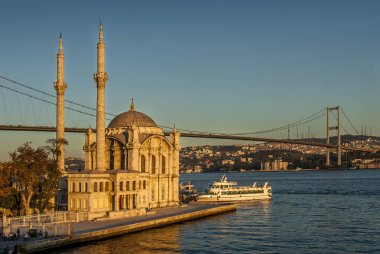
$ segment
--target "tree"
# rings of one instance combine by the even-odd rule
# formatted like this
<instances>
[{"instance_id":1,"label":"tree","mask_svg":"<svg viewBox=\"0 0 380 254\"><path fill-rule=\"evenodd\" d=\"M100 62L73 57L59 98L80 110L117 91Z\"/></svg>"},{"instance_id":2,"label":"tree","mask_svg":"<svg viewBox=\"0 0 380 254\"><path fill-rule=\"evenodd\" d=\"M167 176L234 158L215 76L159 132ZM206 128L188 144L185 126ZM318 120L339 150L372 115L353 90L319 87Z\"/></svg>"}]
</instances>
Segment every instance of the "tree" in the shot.
<instances>
[{"instance_id":1,"label":"tree","mask_svg":"<svg viewBox=\"0 0 380 254\"><path fill-rule=\"evenodd\" d=\"M31 207L31 200L34 194L41 190L41 184L43 184L56 169L56 163L50 158L48 150L44 147L40 147L36 149L31 147L30 143L25 143L25 144L17 148L15 152L10 153L11 160L9 164L12 171L12 179L16 185L16 187L20 194L22 206L21 209L21 213L29 215L32 212ZM45 192L49 190L44 190L41 192Z\"/></svg>"},{"instance_id":2,"label":"tree","mask_svg":"<svg viewBox=\"0 0 380 254\"><path fill-rule=\"evenodd\" d=\"M10 210L13 215L18 215L20 210L21 201L20 200L20 194L14 188L10 188L10 192L5 196L0 196L0 207L3 208Z\"/></svg>"},{"instance_id":3,"label":"tree","mask_svg":"<svg viewBox=\"0 0 380 254\"><path fill-rule=\"evenodd\" d=\"M2 208L4 213L5 211L4 209L10 210L12 212L17 214L20 206L20 196L17 191L13 188L12 187L9 163L0 163L0 208Z\"/></svg>"},{"instance_id":4,"label":"tree","mask_svg":"<svg viewBox=\"0 0 380 254\"><path fill-rule=\"evenodd\" d=\"M54 208L54 200L56 196L59 189L59 182L61 178L62 174L58 169L56 165L56 161L53 160L51 164L48 168L48 171L46 175L39 185L39 190L35 195L32 200L32 206L40 211L38 212L43 212L47 210L50 210Z\"/></svg>"},{"instance_id":5,"label":"tree","mask_svg":"<svg viewBox=\"0 0 380 254\"><path fill-rule=\"evenodd\" d=\"M45 146L45 147L49 152L52 157L52 158L55 162L57 160L57 156L60 152L59 147L62 145L68 145L68 141L65 139L49 139L45 142L49 145Z\"/></svg>"},{"instance_id":6,"label":"tree","mask_svg":"<svg viewBox=\"0 0 380 254\"><path fill-rule=\"evenodd\" d=\"M9 163L0 163L0 197L4 197L8 195L10 193L11 189L10 174Z\"/></svg>"},{"instance_id":7,"label":"tree","mask_svg":"<svg viewBox=\"0 0 380 254\"><path fill-rule=\"evenodd\" d=\"M64 139L49 139L46 141L47 145L45 148L47 152L48 152L51 158L51 163L49 167L48 166L48 171L46 175L42 181L39 185L39 190L32 199L32 207L39 210L39 212L43 212L47 210L50 210L54 208L54 201L59 190L59 184L62 174L59 170L57 166L57 156L61 150L57 149L62 145L68 145L68 142Z\"/></svg>"}]
</instances>

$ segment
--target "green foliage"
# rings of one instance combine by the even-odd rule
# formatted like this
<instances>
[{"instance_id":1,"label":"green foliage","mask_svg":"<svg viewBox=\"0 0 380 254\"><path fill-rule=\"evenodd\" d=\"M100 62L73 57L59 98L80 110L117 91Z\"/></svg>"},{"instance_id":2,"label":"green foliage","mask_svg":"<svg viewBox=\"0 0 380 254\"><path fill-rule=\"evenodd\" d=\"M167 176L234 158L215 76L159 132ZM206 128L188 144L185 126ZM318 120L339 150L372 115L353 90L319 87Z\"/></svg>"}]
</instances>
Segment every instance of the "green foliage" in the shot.
<instances>
[{"instance_id":1,"label":"green foliage","mask_svg":"<svg viewBox=\"0 0 380 254\"><path fill-rule=\"evenodd\" d=\"M57 144L67 144L67 141L63 140L56 141L51 139L46 142L50 145L34 149L28 142L17 148L15 152L10 153L11 159L9 163L9 167L12 173L12 180L17 187L21 200L21 214L29 214L32 212L32 208L43 212L54 208L54 199L58 191L59 184L59 180L61 177L61 173L57 167L56 154L58 150L57 148Z\"/></svg>"},{"instance_id":2,"label":"green foliage","mask_svg":"<svg viewBox=\"0 0 380 254\"><path fill-rule=\"evenodd\" d=\"M10 193L11 189L10 174L9 163L0 163L0 197L4 197L8 195Z\"/></svg>"},{"instance_id":3,"label":"green foliage","mask_svg":"<svg viewBox=\"0 0 380 254\"><path fill-rule=\"evenodd\" d=\"M38 232L37 229L32 229L28 230L28 235L31 237L37 237L38 236Z\"/></svg>"},{"instance_id":4,"label":"green foliage","mask_svg":"<svg viewBox=\"0 0 380 254\"><path fill-rule=\"evenodd\" d=\"M49 139L45 142L47 143L47 147L46 145L45 148L49 153L53 160L54 161L56 161L57 160L56 155L60 152L58 148L62 145L68 145L68 144L67 140L63 139Z\"/></svg>"},{"instance_id":5,"label":"green foliage","mask_svg":"<svg viewBox=\"0 0 380 254\"><path fill-rule=\"evenodd\" d=\"M61 177L61 173L56 166L55 160L54 162L53 160L46 175L43 179L39 185L39 190L32 198L31 203L31 207L35 208L41 213L47 210L54 209L54 198L55 198L59 188L59 181Z\"/></svg>"},{"instance_id":6,"label":"green foliage","mask_svg":"<svg viewBox=\"0 0 380 254\"><path fill-rule=\"evenodd\" d=\"M21 197L20 193L15 190L17 189L11 188L9 193L5 196L0 196L0 207L8 209L15 215L18 215L20 209L21 201Z\"/></svg>"}]
</instances>

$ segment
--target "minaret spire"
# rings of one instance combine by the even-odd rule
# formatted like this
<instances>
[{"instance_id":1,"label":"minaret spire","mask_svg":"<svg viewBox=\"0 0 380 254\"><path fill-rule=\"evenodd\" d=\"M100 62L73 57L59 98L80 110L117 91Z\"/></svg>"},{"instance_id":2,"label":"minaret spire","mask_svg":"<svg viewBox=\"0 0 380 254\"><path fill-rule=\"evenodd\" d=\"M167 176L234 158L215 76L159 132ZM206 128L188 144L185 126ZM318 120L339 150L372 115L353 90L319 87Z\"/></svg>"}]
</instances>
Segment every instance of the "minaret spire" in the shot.
<instances>
[{"instance_id":1,"label":"minaret spire","mask_svg":"<svg viewBox=\"0 0 380 254\"><path fill-rule=\"evenodd\" d=\"M102 23L100 19L99 30L99 40L97 44L97 73L105 73L105 57L104 53L105 51L105 47L103 39L103 32ZM107 81L106 79L105 83Z\"/></svg>"},{"instance_id":2,"label":"minaret spire","mask_svg":"<svg viewBox=\"0 0 380 254\"><path fill-rule=\"evenodd\" d=\"M57 64L57 79L54 83L54 87L56 91L57 95L56 121L56 128L57 164L58 169L62 172L64 171L64 142L63 144L64 136L64 95L67 85L64 81L64 56L62 48L62 36L60 32L59 43L58 42Z\"/></svg>"},{"instance_id":3,"label":"minaret spire","mask_svg":"<svg viewBox=\"0 0 380 254\"><path fill-rule=\"evenodd\" d=\"M60 32L59 43L59 47L58 45L59 52L62 52L62 35Z\"/></svg>"},{"instance_id":4,"label":"minaret spire","mask_svg":"<svg viewBox=\"0 0 380 254\"><path fill-rule=\"evenodd\" d=\"M103 34L102 21L103 20L99 19L99 41L103 41Z\"/></svg>"},{"instance_id":5,"label":"minaret spire","mask_svg":"<svg viewBox=\"0 0 380 254\"><path fill-rule=\"evenodd\" d=\"M102 171L106 170L105 135L105 86L108 79L108 75L105 71L105 46L103 40L103 32L102 23L100 19L99 32L99 40L97 44L97 73L94 74L94 79L97 85L97 117L96 128L97 126L96 135L96 169Z\"/></svg>"}]
</instances>

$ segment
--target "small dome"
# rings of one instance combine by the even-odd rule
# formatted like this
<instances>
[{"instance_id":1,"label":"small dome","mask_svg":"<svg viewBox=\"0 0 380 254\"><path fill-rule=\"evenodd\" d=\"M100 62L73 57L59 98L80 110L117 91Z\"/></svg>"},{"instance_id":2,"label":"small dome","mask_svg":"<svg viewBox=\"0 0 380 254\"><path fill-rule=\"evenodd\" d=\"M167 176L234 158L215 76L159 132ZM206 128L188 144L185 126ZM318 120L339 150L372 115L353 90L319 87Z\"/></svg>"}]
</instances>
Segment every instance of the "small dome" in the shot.
<instances>
[{"instance_id":1,"label":"small dome","mask_svg":"<svg viewBox=\"0 0 380 254\"><path fill-rule=\"evenodd\" d=\"M138 127L158 127L156 123L150 117L143 113L136 111L135 111L133 99L132 100L131 107L129 111L122 113L118 115L112 120L108 126L108 128L130 127L134 125Z\"/></svg>"}]
</instances>

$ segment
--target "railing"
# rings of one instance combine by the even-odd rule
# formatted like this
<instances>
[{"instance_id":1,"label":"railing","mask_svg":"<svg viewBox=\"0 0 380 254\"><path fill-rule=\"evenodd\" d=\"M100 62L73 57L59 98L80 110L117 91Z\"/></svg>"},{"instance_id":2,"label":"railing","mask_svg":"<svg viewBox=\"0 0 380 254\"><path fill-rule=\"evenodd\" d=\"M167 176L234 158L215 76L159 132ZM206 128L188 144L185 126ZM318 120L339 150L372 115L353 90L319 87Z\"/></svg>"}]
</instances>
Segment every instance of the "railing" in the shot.
<instances>
[{"instance_id":1,"label":"railing","mask_svg":"<svg viewBox=\"0 0 380 254\"><path fill-rule=\"evenodd\" d=\"M18 229L22 232L26 232L30 229L36 229L40 230L45 231L45 228L54 226L56 224L73 222L88 221L89 219L89 212L71 212L65 211L67 212L57 212L49 214L41 214L8 218L4 216L2 220L0 225L2 225L3 231L5 233L13 232L14 234Z\"/></svg>"}]
</instances>

